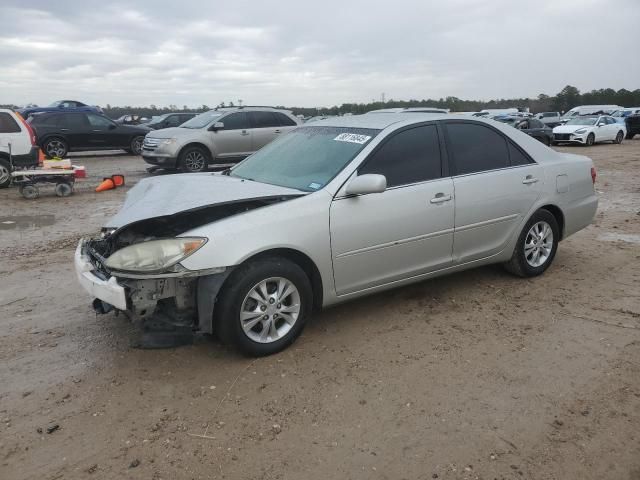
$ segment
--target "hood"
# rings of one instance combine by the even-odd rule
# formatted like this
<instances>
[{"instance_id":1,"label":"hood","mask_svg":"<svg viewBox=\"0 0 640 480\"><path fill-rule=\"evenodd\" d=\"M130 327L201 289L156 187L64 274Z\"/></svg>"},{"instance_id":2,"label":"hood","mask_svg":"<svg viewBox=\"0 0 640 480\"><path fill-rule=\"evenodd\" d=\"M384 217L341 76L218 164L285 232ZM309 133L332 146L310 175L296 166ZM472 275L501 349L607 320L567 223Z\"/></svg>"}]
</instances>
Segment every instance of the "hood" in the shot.
<instances>
[{"instance_id":1,"label":"hood","mask_svg":"<svg viewBox=\"0 0 640 480\"><path fill-rule=\"evenodd\" d=\"M121 130L122 131L127 131L133 133L140 133L147 134L147 133L152 131L153 130L144 125L137 125L127 124L119 122L116 122Z\"/></svg>"},{"instance_id":2,"label":"hood","mask_svg":"<svg viewBox=\"0 0 640 480\"><path fill-rule=\"evenodd\" d=\"M106 224L106 228L120 228L129 224L147 219L168 216L178 213L214 205L228 204L241 201L278 197L300 196L306 194L298 190L235 178L217 173L203 173L199 174L179 174L145 179L141 181L129 191L122 209Z\"/></svg>"},{"instance_id":3,"label":"hood","mask_svg":"<svg viewBox=\"0 0 640 480\"><path fill-rule=\"evenodd\" d=\"M151 138L162 138L160 139L181 137L198 131L201 129L194 129L174 127L167 128L154 130L150 137Z\"/></svg>"},{"instance_id":4,"label":"hood","mask_svg":"<svg viewBox=\"0 0 640 480\"><path fill-rule=\"evenodd\" d=\"M573 133L577 130L584 128L592 128L595 126L593 125L562 125L554 128L553 131L555 133Z\"/></svg>"}]
</instances>

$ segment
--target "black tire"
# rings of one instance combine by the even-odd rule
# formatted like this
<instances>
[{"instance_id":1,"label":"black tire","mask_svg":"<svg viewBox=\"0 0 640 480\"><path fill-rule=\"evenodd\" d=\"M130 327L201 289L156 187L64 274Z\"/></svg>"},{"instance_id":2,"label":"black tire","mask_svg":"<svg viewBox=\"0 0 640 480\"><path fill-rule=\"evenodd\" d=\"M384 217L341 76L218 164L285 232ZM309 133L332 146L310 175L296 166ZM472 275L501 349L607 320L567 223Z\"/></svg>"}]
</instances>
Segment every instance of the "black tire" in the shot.
<instances>
[{"instance_id":1,"label":"black tire","mask_svg":"<svg viewBox=\"0 0 640 480\"><path fill-rule=\"evenodd\" d=\"M623 140L624 136L624 133L621 129L617 134L615 139L614 142L614 143L619 144L621 144Z\"/></svg>"},{"instance_id":2,"label":"black tire","mask_svg":"<svg viewBox=\"0 0 640 480\"><path fill-rule=\"evenodd\" d=\"M178 164L180 170L186 173L194 173L206 171L209 161L209 154L202 147L189 147L180 152Z\"/></svg>"},{"instance_id":3,"label":"black tire","mask_svg":"<svg viewBox=\"0 0 640 480\"><path fill-rule=\"evenodd\" d=\"M10 185L12 180L10 163L7 160L0 158L0 188L8 188Z\"/></svg>"},{"instance_id":4,"label":"black tire","mask_svg":"<svg viewBox=\"0 0 640 480\"><path fill-rule=\"evenodd\" d=\"M263 356L273 354L286 348L299 336L311 314L313 297L311 283L303 269L296 264L286 259L278 257L269 257L249 262L239 267L229 276L220 292L214 313L214 327L217 335L222 342L228 344L233 344L245 354L252 356ZM287 332L277 340L261 343L250 338L243 328L240 318L241 313L246 302L251 300L247 296L259 283L275 277L282 278L292 283L297 290L300 305L298 316ZM253 328L259 328L253 335L260 335L265 324L260 320ZM274 321L269 315L264 315L270 319L266 322L283 322L283 318ZM255 302L256 308L266 308Z\"/></svg>"},{"instance_id":5,"label":"black tire","mask_svg":"<svg viewBox=\"0 0 640 480\"><path fill-rule=\"evenodd\" d=\"M64 182L62 182L55 185L55 194L59 197L66 197L70 196L73 192L73 188L71 184Z\"/></svg>"},{"instance_id":6,"label":"black tire","mask_svg":"<svg viewBox=\"0 0 640 480\"><path fill-rule=\"evenodd\" d=\"M20 185L19 190L20 194L26 199L37 199L40 195L40 193L38 187L34 185Z\"/></svg>"},{"instance_id":7,"label":"black tire","mask_svg":"<svg viewBox=\"0 0 640 480\"><path fill-rule=\"evenodd\" d=\"M548 210L540 209L534 213L525 225L519 236L511 258L504 266L512 274L522 277L532 277L542 274L552 263L556 253L560 236L560 232L558 224L555 217ZM552 234L552 242L549 254L545 260L539 265L532 264L527 258L525 251L527 244L527 240L533 227L544 222L550 227ZM531 244L528 244L528 248L531 248Z\"/></svg>"},{"instance_id":8,"label":"black tire","mask_svg":"<svg viewBox=\"0 0 640 480\"><path fill-rule=\"evenodd\" d=\"M133 155L141 155L142 153L142 148L144 140L144 136L137 136L132 139L130 143L130 148L126 151Z\"/></svg>"},{"instance_id":9,"label":"black tire","mask_svg":"<svg viewBox=\"0 0 640 480\"><path fill-rule=\"evenodd\" d=\"M585 145L588 146L593 146L595 142L595 135L592 133L590 133L587 138Z\"/></svg>"},{"instance_id":10,"label":"black tire","mask_svg":"<svg viewBox=\"0 0 640 480\"><path fill-rule=\"evenodd\" d=\"M52 158L56 157L63 158L68 152L68 146L66 142L63 138L57 137L51 137L46 139L42 146L43 151L48 158Z\"/></svg>"},{"instance_id":11,"label":"black tire","mask_svg":"<svg viewBox=\"0 0 640 480\"><path fill-rule=\"evenodd\" d=\"M545 136L541 141L542 141L542 143L549 147L551 146L552 142L550 138Z\"/></svg>"},{"instance_id":12,"label":"black tire","mask_svg":"<svg viewBox=\"0 0 640 480\"><path fill-rule=\"evenodd\" d=\"M630 140L634 138L635 134L629 133L627 133L625 139L626 139Z\"/></svg>"}]
</instances>

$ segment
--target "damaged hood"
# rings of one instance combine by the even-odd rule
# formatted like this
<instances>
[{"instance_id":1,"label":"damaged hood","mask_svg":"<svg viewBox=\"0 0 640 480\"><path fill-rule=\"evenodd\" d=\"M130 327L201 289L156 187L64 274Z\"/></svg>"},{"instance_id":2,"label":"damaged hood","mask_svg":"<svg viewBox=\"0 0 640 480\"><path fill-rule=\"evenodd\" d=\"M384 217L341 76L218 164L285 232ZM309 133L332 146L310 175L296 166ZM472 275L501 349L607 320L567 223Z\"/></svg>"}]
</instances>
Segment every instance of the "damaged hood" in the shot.
<instances>
[{"instance_id":1,"label":"damaged hood","mask_svg":"<svg viewBox=\"0 0 640 480\"><path fill-rule=\"evenodd\" d=\"M157 217L168 216L202 207L236 202L245 200L275 197L300 196L306 193L298 190L241 179L213 173L204 173L200 174L179 174L145 179L141 181L129 191L122 209L106 223L105 228L119 228L138 221Z\"/></svg>"}]
</instances>

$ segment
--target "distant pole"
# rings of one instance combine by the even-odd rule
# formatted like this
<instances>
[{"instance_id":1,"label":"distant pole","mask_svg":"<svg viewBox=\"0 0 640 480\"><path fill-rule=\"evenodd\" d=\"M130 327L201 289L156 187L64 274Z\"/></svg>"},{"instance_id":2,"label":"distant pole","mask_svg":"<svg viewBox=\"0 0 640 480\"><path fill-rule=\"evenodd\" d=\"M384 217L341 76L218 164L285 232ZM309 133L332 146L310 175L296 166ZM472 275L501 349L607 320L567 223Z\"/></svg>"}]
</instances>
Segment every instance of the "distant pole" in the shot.
<instances>
[{"instance_id":1,"label":"distant pole","mask_svg":"<svg viewBox=\"0 0 640 480\"><path fill-rule=\"evenodd\" d=\"M381 95L381 103L383 103L384 105L385 101L385 94L384 91Z\"/></svg>"}]
</instances>

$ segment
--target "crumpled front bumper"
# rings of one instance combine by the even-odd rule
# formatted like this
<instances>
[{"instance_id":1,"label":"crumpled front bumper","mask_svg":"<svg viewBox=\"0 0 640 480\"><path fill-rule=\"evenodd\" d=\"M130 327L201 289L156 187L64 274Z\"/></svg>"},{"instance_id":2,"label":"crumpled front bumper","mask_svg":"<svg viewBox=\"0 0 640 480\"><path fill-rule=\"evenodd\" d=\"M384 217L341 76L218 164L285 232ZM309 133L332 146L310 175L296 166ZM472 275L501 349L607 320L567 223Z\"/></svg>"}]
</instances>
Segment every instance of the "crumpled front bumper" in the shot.
<instances>
[{"instance_id":1,"label":"crumpled front bumper","mask_svg":"<svg viewBox=\"0 0 640 480\"><path fill-rule=\"evenodd\" d=\"M107 303L120 310L126 310L127 306L126 293L125 288L118 283L116 278L112 276L107 280L102 279L95 274L95 269L89 258L83 251L85 241L83 238L79 243L75 253L74 262L78 280L82 287L93 296Z\"/></svg>"}]
</instances>

